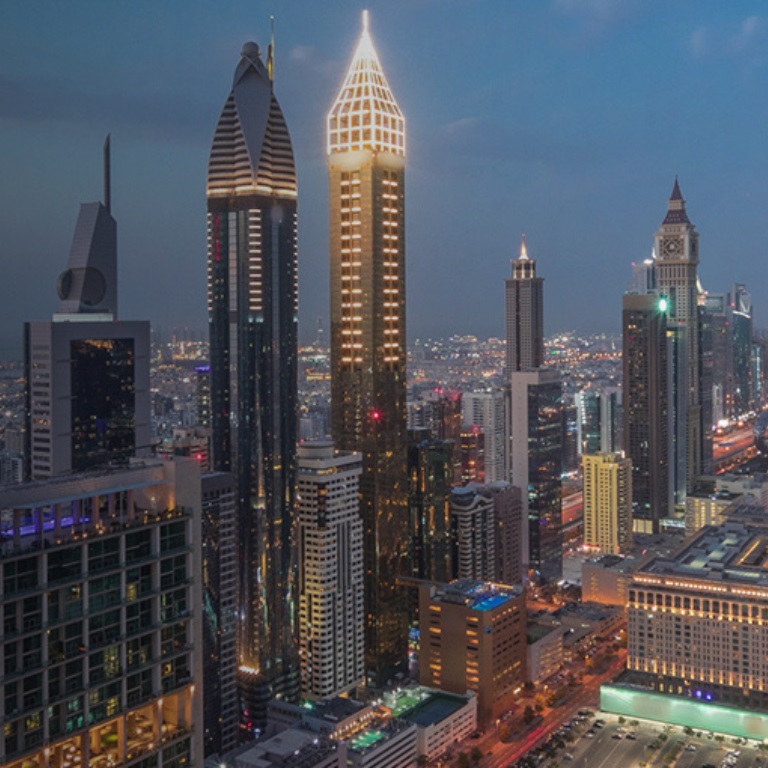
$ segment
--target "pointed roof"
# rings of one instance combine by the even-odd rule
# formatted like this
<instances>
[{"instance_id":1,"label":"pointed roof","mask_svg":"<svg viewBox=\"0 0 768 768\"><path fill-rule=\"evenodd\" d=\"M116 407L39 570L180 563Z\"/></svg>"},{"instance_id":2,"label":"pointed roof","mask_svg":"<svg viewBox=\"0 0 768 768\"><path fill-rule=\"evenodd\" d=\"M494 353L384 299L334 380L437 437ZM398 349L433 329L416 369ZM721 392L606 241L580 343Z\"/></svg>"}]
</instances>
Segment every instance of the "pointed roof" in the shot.
<instances>
[{"instance_id":1,"label":"pointed roof","mask_svg":"<svg viewBox=\"0 0 768 768\"><path fill-rule=\"evenodd\" d=\"M327 153L367 149L374 151L388 152L405 156L405 120L386 79L368 29L368 12L364 10L362 33L343 84L327 118Z\"/></svg>"},{"instance_id":2,"label":"pointed roof","mask_svg":"<svg viewBox=\"0 0 768 768\"><path fill-rule=\"evenodd\" d=\"M671 196L669 200L668 211L662 225L673 224L689 224L691 223L688 217L685 206L685 201L682 196L677 176L676 176Z\"/></svg>"},{"instance_id":3,"label":"pointed roof","mask_svg":"<svg viewBox=\"0 0 768 768\"><path fill-rule=\"evenodd\" d=\"M236 69L232 89L222 111L213 140L208 169L208 198L258 194L295 198L297 194L297 184L293 152L290 137L282 111L275 97L269 71L262 61L259 45L249 41L242 48L240 61Z\"/></svg>"}]
</instances>

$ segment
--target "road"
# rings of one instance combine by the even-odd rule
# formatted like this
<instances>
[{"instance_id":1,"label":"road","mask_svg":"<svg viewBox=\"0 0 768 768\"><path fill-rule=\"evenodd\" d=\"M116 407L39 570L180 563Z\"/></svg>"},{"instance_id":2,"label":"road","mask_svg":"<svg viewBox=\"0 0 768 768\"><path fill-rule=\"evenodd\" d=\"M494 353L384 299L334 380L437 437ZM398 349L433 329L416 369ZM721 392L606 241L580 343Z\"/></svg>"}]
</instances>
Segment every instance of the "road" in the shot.
<instances>
[{"instance_id":1,"label":"road","mask_svg":"<svg viewBox=\"0 0 768 768\"><path fill-rule=\"evenodd\" d=\"M562 724L573 718L580 709L595 709L599 703L599 690L601 685L613 679L626 667L626 651L621 650L612 664L604 673L586 678L584 683L573 691L564 702L546 714L542 723L531 733L518 740L506 744L498 742L493 746L491 754L485 757L479 764L484 768L506 768L517 761L527 752L548 738L548 736L558 730Z\"/></svg>"}]
</instances>

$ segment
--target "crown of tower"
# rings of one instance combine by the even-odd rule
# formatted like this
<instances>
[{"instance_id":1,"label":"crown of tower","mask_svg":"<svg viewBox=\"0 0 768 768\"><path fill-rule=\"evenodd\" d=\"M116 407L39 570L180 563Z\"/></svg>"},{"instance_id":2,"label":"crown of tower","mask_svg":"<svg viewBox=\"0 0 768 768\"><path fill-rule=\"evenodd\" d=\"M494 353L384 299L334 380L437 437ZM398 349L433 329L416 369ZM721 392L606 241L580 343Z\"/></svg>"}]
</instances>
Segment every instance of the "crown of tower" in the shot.
<instances>
[{"instance_id":1,"label":"crown of tower","mask_svg":"<svg viewBox=\"0 0 768 768\"><path fill-rule=\"evenodd\" d=\"M385 76L368 30L368 11L363 11L363 30L345 79L337 98L327 117L327 153L370 149L405 156L405 119L396 102Z\"/></svg>"},{"instance_id":2,"label":"crown of tower","mask_svg":"<svg viewBox=\"0 0 768 768\"><path fill-rule=\"evenodd\" d=\"M536 279L536 264L535 260L529 257L528 253L526 237L523 233L520 249L519 259L513 261L513 278L520 280Z\"/></svg>"},{"instance_id":3,"label":"crown of tower","mask_svg":"<svg viewBox=\"0 0 768 768\"><path fill-rule=\"evenodd\" d=\"M676 175L672 193L669 200L668 211L662 225L673 224L691 224L687 214L685 206L685 201L682 196L677 176Z\"/></svg>"},{"instance_id":4,"label":"crown of tower","mask_svg":"<svg viewBox=\"0 0 768 768\"><path fill-rule=\"evenodd\" d=\"M270 45L268 67L261 61L261 50L257 44L248 41L243 47L240 61L236 70L232 89L223 109L214 137L209 161L208 178L208 197L256 194L297 197L297 184L292 146L283 114L273 91L273 56L274 44Z\"/></svg>"}]
</instances>

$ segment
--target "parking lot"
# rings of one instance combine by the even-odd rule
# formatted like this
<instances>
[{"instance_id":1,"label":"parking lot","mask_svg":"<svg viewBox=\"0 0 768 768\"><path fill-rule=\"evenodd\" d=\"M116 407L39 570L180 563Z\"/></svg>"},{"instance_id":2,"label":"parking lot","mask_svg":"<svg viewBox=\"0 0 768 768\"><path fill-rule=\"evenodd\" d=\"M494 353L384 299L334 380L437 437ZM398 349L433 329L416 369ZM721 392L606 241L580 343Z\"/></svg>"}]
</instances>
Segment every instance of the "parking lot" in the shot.
<instances>
[{"instance_id":1,"label":"parking lot","mask_svg":"<svg viewBox=\"0 0 768 768\"><path fill-rule=\"evenodd\" d=\"M522 768L529 766L572 766L576 768L648 768L672 765L679 768L768 768L768 754L759 749L755 743L736 743L735 737L721 737L705 732L686 734L682 727L644 721L628 720L620 724L618 716L598 713L560 732L562 744L551 757L544 749L517 763ZM557 744L557 738L550 742L550 751Z\"/></svg>"}]
</instances>

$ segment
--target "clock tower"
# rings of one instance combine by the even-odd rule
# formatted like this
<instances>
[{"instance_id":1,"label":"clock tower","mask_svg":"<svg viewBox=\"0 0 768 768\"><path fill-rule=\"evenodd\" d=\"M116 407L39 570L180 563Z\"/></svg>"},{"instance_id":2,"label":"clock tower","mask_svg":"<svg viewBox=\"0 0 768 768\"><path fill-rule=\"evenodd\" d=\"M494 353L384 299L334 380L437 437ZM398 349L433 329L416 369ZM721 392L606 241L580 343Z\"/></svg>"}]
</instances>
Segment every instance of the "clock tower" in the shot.
<instances>
[{"instance_id":1,"label":"clock tower","mask_svg":"<svg viewBox=\"0 0 768 768\"><path fill-rule=\"evenodd\" d=\"M669 455L674 504L682 504L702 470L704 438L708 425L702 423L702 377L700 349L700 325L698 305L698 233L689 219L677 179L674 185L666 216L655 238L655 250L657 262L658 293L668 302L669 380Z\"/></svg>"}]
</instances>

